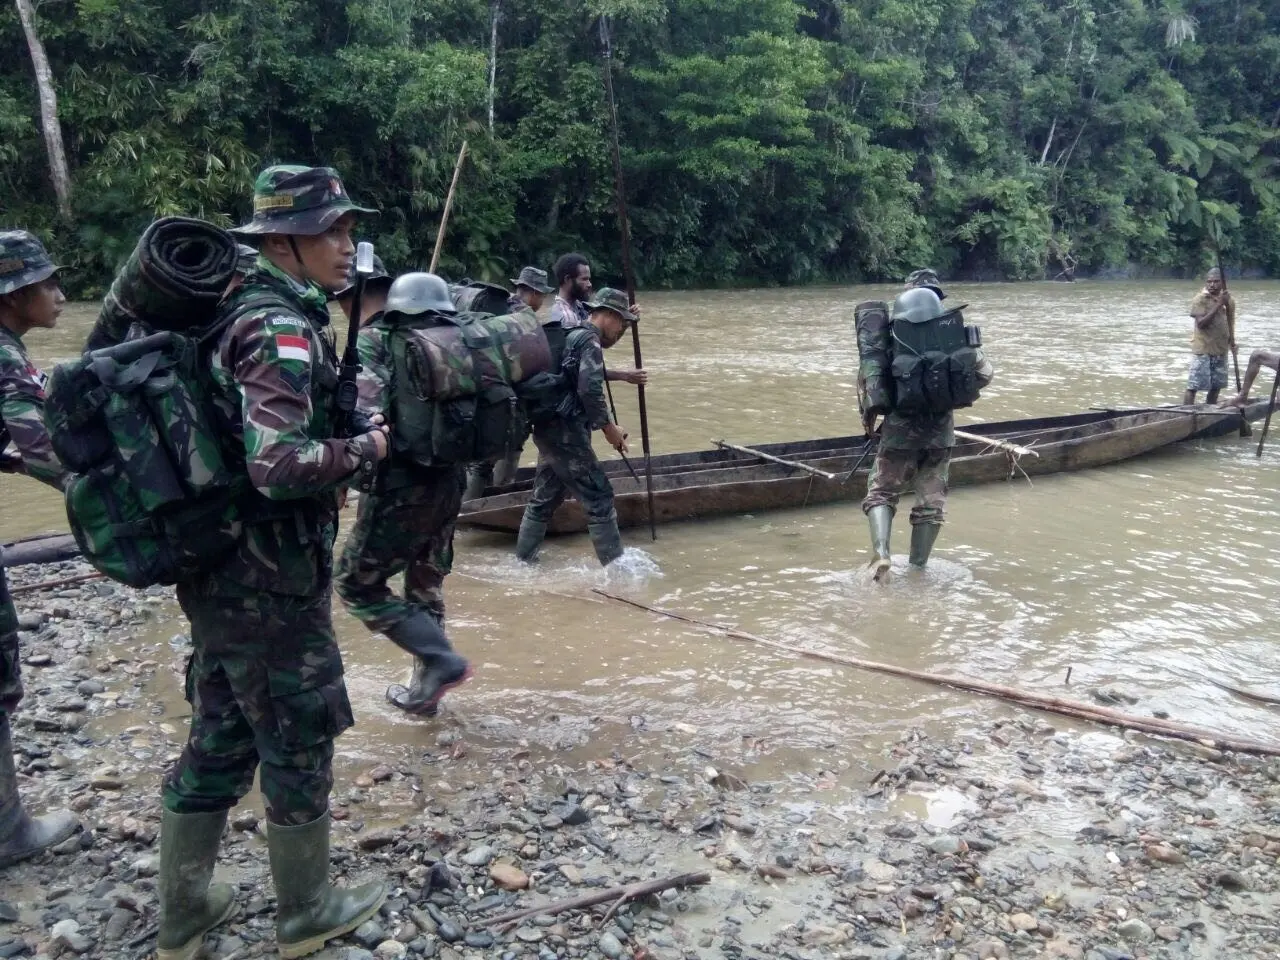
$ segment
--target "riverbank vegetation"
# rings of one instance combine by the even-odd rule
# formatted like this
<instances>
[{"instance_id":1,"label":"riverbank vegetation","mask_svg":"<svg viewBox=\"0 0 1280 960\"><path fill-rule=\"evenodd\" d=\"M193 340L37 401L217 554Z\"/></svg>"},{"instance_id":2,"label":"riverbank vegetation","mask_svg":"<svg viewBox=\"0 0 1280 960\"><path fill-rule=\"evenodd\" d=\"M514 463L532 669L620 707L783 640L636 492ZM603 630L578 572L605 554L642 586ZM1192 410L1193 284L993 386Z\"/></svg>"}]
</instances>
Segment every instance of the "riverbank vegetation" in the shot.
<instances>
[{"instance_id":1,"label":"riverbank vegetation","mask_svg":"<svg viewBox=\"0 0 1280 960\"><path fill-rule=\"evenodd\" d=\"M643 286L895 278L926 262L951 277L1024 279L1115 271L1190 272L1209 264L1215 224L1230 265L1280 275L1280 6L1263 0L331 0L17 0L0 10L0 44L16 54L0 62L0 220L41 232L75 271L79 293L101 288L147 222L159 214L190 214L228 224L245 216L251 177L267 161L330 163L341 170L354 197L383 211L368 227L388 263L404 266L428 260L459 146L471 144L441 269L495 279L574 247L593 255L600 273L616 275L618 249L597 14L603 2L612 15L618 110L638 272ZM65 152L67 190L55 192L58 151Z\"/></svg>"}]
</instances>

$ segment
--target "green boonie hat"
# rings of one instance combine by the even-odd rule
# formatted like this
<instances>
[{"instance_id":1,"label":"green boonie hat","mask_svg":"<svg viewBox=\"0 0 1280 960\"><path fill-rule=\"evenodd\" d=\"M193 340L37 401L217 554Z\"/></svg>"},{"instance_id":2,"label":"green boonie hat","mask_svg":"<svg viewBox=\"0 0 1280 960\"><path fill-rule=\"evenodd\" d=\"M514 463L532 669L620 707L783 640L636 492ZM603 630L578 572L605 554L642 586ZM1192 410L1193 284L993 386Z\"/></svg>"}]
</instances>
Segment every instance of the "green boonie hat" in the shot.
<instances>
[{"instance_id":1,"label":"green boonie hat","mask_svg":"<svg viewBox=\"0 0 1280 960\"><path fill-rule=\"evenodd\" d=\"M276 234L314 236L324 232L342 215L349 212L374 213L379 211L355 205L347 194L337 171L330 167L308 167L293 165L277 165L265 169L256 179L253 198L254 214L250 222L232 230L234 234L249 235Z\"/></svg>"},{"instance_id":2,"label":"green boonie hat","mask_svg":"<svg viewBox=\"0 0 1280 960\"><path fill-rule=\"evenodd\" d=\"M63 268L54 264L42 243L31 233L21 230L0 231L0 296L43 281Z\"/></svg>"},{"instance_id":3,"label":"green boonie hat","mask_svg":"<svg viewBox=\"0 0 1280 960\"><path fill-rule=\"evenodd\" d=\"M379 256L375 254L372 261L373 270L366 278L366 287L376 281L391 281L392 277L387 271L383 262ZM340 299L350 295L354 290L356 273L354 260L350 270L348 284L333 294L333 299ZM384 285L390 286L389 282Z\"/></svg>"},{"instance_id":4,"label":"green boonie hat","mask_svg":"<svg viewBox=\"0 0 1280 960\"><path fill-rule=\"evenodd\" d=\"M626 293L618 289L606 287L597 291L595 299L587 303L587 307L591 310L606 309L616 313L629 322L636 322L638 318L629 309L630 303Z\"/></svg>"},{"instance_id":5,"label":"green boonie hat","mask_svg":"<svg viewBox=\"0 0 1280 960\"><path fill-rule=\"evenodd\" d=\"M946 298L936 271L931 268L924 268L913 271L906 279L904 285L908 288L927 288L936 293L940 300Z\"/></svg>"},{"instance_id":6,"label":"green boonie hat","mask_svg":"<svg viewBox=\"0 0 1280 960\"><path fill-rule=\"evenodd\" d=\"M542 294L549 294L555 289L548 284L548 272L531 266L525 266L521 271L518 278L510 281L515 287L524 286Z\"/></svg>"}]
</instances>

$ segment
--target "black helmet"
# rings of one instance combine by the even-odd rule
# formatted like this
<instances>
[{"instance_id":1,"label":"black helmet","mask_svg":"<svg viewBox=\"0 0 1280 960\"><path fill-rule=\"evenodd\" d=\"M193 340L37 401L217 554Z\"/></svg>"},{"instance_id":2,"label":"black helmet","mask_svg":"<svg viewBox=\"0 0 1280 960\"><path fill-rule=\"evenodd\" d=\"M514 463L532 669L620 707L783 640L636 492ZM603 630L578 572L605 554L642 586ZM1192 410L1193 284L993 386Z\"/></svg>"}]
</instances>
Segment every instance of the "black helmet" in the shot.
<instances>
[{"instance_id":1,"label":"black helmet","mask_svg":"<svg viewBox=\"0 0 1280 960\"><path fill-rule=\"evenodd\" d=\"M448 284L437 275L423 272L415 272L402 275L395 280L388 292L386 311L414 315L433 311L445 314L454 314L458 311L449 295Z\"/></svg>"}]
</instances>

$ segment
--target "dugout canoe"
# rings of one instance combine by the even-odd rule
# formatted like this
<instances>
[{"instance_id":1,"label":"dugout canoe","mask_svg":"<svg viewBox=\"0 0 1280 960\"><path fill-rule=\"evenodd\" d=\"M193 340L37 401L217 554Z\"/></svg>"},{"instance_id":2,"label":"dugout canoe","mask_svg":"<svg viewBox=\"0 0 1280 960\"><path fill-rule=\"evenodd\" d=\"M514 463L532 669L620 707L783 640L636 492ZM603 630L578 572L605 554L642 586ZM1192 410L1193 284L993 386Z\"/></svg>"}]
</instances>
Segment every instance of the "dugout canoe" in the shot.
<instances>
[{"instance_id":1,"label":"dugout canoe","mask_svg":"<svg viewBox=\"0 0 1280 960\"><path fill-rule=\"evenodd\" d=\"M872 459L869 455L852 475L844 479L863 454L865 439L862 435L753 445L754 450L836 475L834 480L725 448L654 456L652 462L656 521L664 523L863 499ZM1107 410L1061 416L963 425L964 432L1030 449L1037 454L1018 457L976 440L960 440L954 449L950 475L951 486L977 484L1086 469L1124 461L1191 439L1236 435L1241 418L1204 404L1133 410ZM484 496L464 502L458 523L468 527L516 533L531 491L534 468L523 467L512 484L487 490ZM613 484L620 527L647 526L647 500L640 460L633 458L641 479L633 479L620 459L607 459L603 465ZM549 526L550 533L585 532L585 516L576 500L569 499L558 509ZM1242 414L1251 422L1265 417L1268 401L1252 403Z\"/></svg>"}]
</instances>

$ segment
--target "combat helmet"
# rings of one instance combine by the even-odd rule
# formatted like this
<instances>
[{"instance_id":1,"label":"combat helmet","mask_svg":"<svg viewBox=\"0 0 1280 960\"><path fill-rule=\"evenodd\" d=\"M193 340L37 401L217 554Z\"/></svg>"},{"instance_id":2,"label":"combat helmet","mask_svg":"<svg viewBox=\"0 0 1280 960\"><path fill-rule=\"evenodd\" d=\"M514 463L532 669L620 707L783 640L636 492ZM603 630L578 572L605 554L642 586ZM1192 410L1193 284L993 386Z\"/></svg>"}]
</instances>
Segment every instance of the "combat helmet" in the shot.
<instances>
[{"instance_id":1,"label":"combat helmet","mask_svg":"<svg viewBox=\"0 0 1280 960\"><path fill-rule=\"evenodd\" d=\"M431 273L414 272L402 275L395 280L388 291L386 311L412 315L434 312L454 315L458 311L450 297L448 285L441 277Z\"/></svg>"},{"instance_id":2,"label":"combat helmet","mask_svg":"<svg viewBox=\"0 0 1280 960\"><path fill-rule=\"evenodd\" d=\"M927 287L918 287L903 291L894 301L891 314L893 321L902 320L911 323L921 323L941 317L946 313L937 294Z\"/></svg>"}]
</instances>

